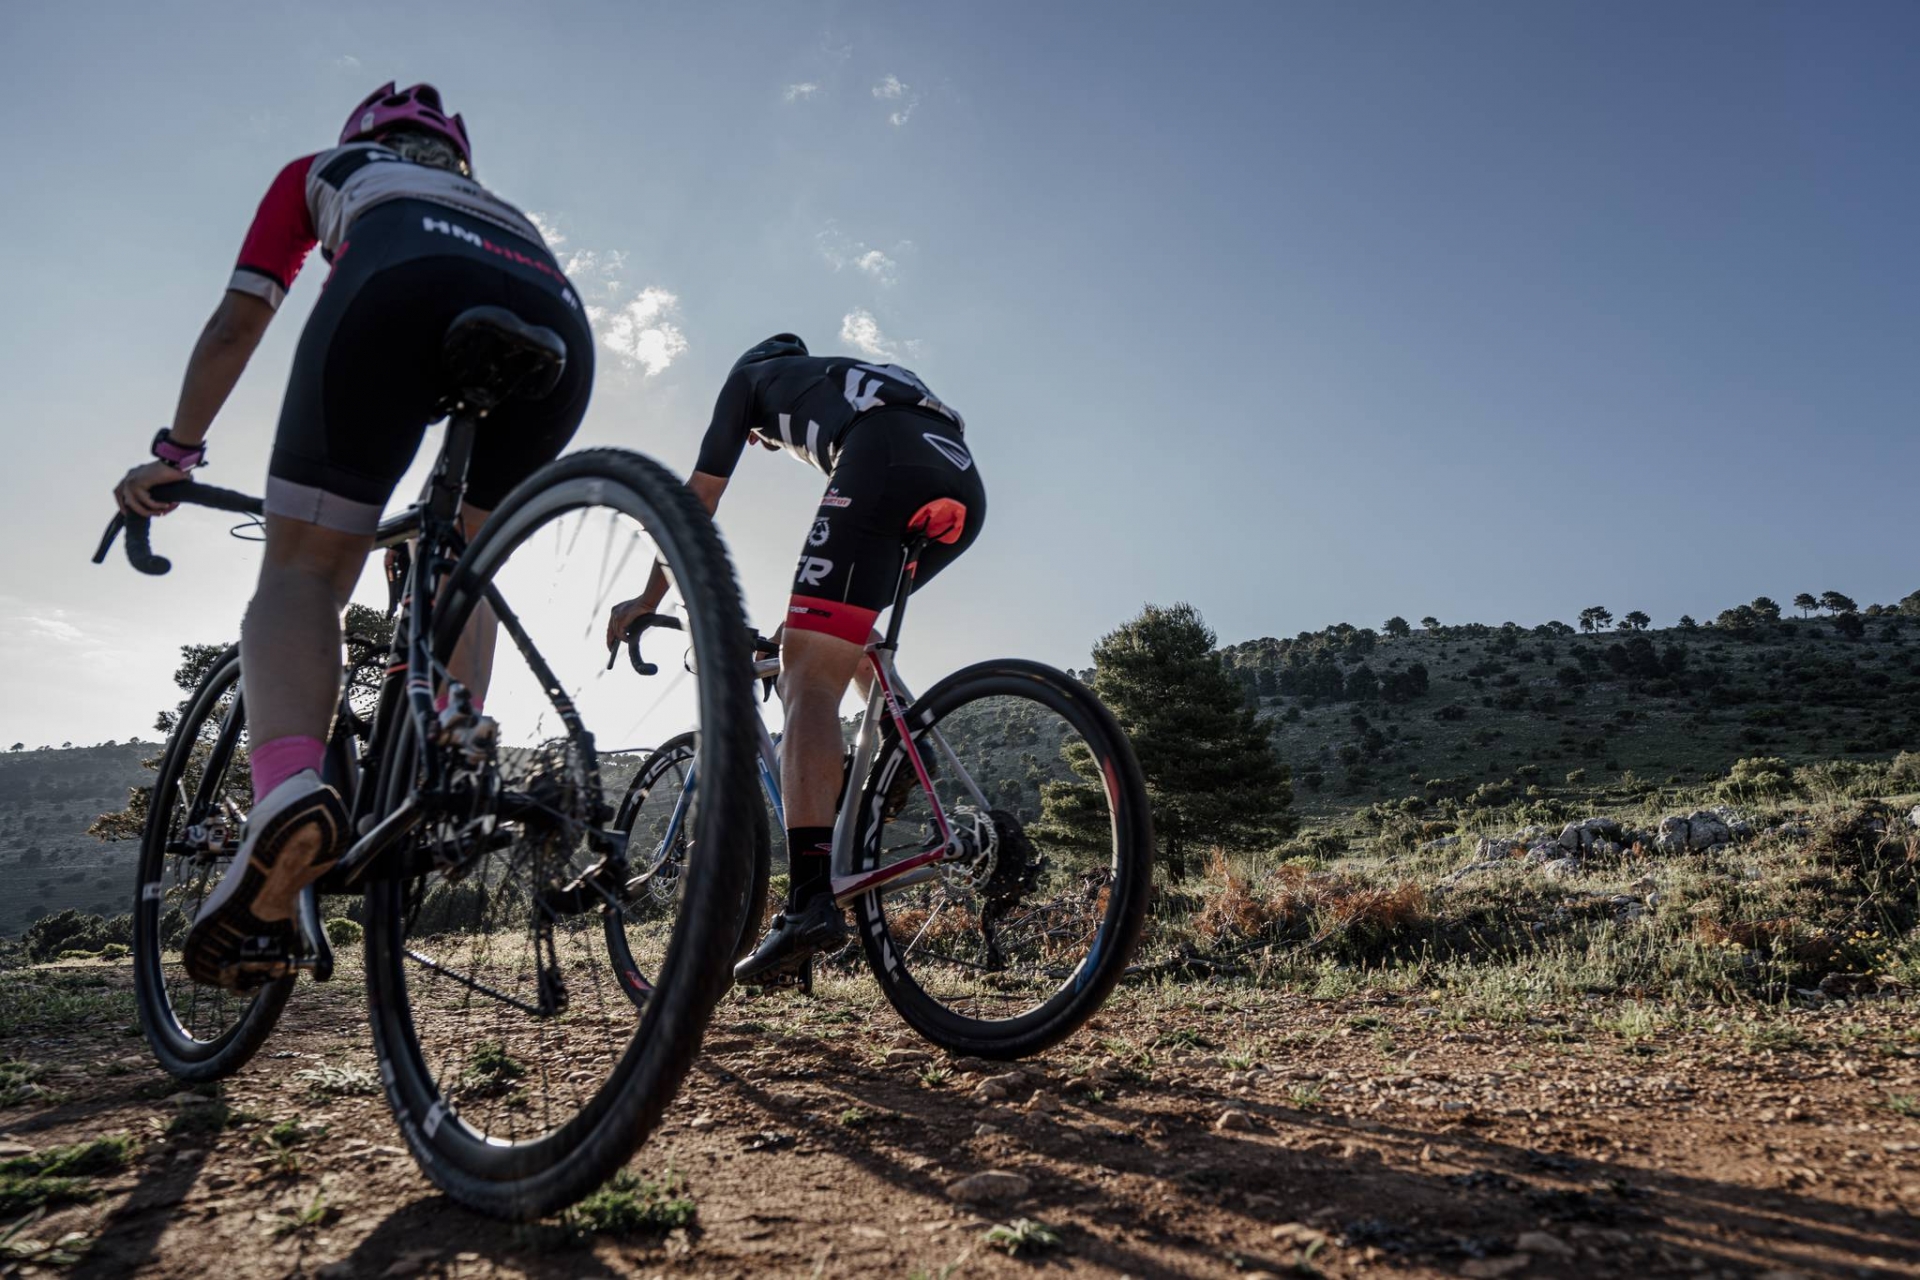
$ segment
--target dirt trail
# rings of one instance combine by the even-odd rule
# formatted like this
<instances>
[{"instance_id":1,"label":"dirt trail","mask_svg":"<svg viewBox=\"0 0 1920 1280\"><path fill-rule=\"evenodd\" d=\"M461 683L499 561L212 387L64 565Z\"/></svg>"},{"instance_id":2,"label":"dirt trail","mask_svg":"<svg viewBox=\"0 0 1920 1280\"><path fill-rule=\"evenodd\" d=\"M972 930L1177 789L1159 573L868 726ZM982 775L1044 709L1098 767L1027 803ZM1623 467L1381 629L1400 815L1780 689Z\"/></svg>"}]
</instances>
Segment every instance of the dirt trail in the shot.
<instances>
[{"instance_id":1,"label":"dirt trail","mask_svg":"<svg viewBox=\"0 0 1920 1280\"><path fill-rule=\"evenodd\" d=\"M1530 1012L1507 1025L1468 1021L1419 995L1318 1000L1295 994L1200 987L1125 992L1098 1023L989 1101L972 1097L985 1073L927 1054L862 985L838 985L820 999L731 997L671 1118L635 1167L681 1175L699 1210L696 1228L660 1238L592 1236L570 1247L561 1231L505 1227L463 1212L432 1191L404 1153L378 1096L319 1096L293 1072L326 1064L373 1068L365 1025L348 986L300 991L276 1040L224 1095L241 1120L223 1133L193 1133L174 1118L210 1104L172 1096L119 1009L9 1031L0 1055L42 1065L59 1101L0 1109L0 1142L37 1149L121 1131L141 1140L133 1165L99 1181L99 1201L58 1209L20 1234L46 1241L83 1232L81 1260L61 1268L0 1259L0 1272L121 1276L993 1276L1040 1272L1146 1276L1607 1276L1920 1275L1920 1053L1911 1004L1832 1005L1743 1030L1703 1012L1680 1031L1638 1031L1615 1004ZM1025 1216L1054 1228L1060 1243L1030 1260L1009 1257L981 1240L987 1227ZM949 1197L954 1180L988 1169L1016 1173L1030 1185L1012 1200L969 1206ZM290 1158L275 1153L266 1133L287 1119L327 1128Z\"/></svg>"}]
</instances>

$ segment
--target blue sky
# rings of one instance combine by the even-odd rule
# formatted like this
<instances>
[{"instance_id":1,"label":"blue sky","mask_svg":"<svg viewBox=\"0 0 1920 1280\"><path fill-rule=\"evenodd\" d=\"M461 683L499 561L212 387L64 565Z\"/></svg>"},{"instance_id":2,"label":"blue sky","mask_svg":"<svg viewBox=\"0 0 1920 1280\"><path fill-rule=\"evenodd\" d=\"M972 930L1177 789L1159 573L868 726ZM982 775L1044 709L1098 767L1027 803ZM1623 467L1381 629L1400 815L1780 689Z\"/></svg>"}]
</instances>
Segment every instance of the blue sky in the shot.
<instances>
[{"instance_id":1,"label":"blue sky","mask_svg":"<svg viewBox=\"0 0 1920 1280\"><path fill-rule=\"evenodd\" d=\"M720 378L738 351L774 330L892 353L965 414L993 501L984 539L915 609L909 676L1004 652L1081 666L1091 642L1148 601L1192 600L1227 641L1402 615L1533 623L1599 603L1669 622L1754 597L1833 588L1870 602L1918 590L1912 493L1919 464L1915 218L1918 9L1906 4L1384 5L458 4L202 4L0 6L0 260L8 285L0 341L13 447L0 486L2 739L96 741L145 729L179 643L232 636L258 560L206 516L172 520L157 536L179 565L163 582L85 564L117 478L170 413L186 351L217 297L256 201L283 162L329 144L352 103L387 78L433 80L471 123L480 177L557 230L611 342L582 443L626 443L686 469ZM743 471L721 516L758 617L775 615L820 485L791 460L766 455ZM313 262L212 437L216 483L258 486L292 347L325 268Z\"/></svg>"}]
</instances>

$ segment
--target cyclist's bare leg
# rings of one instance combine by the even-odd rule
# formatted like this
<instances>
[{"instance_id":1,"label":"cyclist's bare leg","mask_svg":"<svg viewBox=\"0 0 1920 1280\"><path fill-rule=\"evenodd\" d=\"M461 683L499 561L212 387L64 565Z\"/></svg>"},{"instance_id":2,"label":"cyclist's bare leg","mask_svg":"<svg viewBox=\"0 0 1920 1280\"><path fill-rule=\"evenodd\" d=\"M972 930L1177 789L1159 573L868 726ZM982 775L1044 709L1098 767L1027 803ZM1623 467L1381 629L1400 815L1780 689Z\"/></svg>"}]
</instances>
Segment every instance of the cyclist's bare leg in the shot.
<instances>
[{"instance_id":1,"label":"cyclist's bare leg","mask_svg":"<svg viewBox=\"0 0 1920 1280\"><path fill-rule=\"evenodd\" d=\"M781 688L786 716L781 755L782 794L787 824L792 827L832 826L841 780L844 745L839 710L848 685L857 675L865 677L863 646L819 632L786 628L781 639Z\"/></svg>"},{"instance_id":2,"label":"cyclist's bare leg","mask_svg":"<svg viewBox=\"0 0 1920 1280\"><path fill-rule=\"evenodd\" d=\"M299 894L332 864L344 843L348 816L337 794L320 779L324 746L339 694L342 675L342 615L374 539L269 513L265 518L266 546L259 581L242 627L242 671L254 796L241 849L200 910L182 946L183 963L195 981L239 988L284 972L293 950L292 919Z\"/></svg>"},{"instance_id":3,"label":"cyclist's bare leg","mask_svg":"<svg viewBox=\"0 0 1920 1280\"><path fill-rule=\"evenodd\" d=\"M477 707L484 704L492 673L498 629L496 616L490 604L483 599L476 605L448 662L448 670L452 678L467 687ZM464 503L461 510L461 527L469 544L491 512Z\"/></svg>"},{"instance_id":4,"label":"cyclist's bare leg","mask_svg":"<svg viewBox=\"0 0 1920 1280\"><path fill-rule=\"evenodd\" d=\"M805 962L816 950L837 948L846 938L844 915L832 900L829 860L830 838L842 776L843 747L839 711L844 692L864 663L863 646L834 636L787 627L781 637L781 678L785 727L781 751L781 775L789 859L788 905L754 951L735 967L735 978L746 981Z\"/></svg>"},{"instance_id":5,"label":"cyclist's bare leg","mask_svg":"<svg viewBox=\"0 0 1920 1280\"><path fill-rule=\"evenodd\" d=\"M242 626L242 664L250 738L257 744L290 737L326 738L338 700L342 675L342 614L374 542L369 535L347 533L271 513L265 517L266 545L259 581Z\"/></svg>"}]
</instances>

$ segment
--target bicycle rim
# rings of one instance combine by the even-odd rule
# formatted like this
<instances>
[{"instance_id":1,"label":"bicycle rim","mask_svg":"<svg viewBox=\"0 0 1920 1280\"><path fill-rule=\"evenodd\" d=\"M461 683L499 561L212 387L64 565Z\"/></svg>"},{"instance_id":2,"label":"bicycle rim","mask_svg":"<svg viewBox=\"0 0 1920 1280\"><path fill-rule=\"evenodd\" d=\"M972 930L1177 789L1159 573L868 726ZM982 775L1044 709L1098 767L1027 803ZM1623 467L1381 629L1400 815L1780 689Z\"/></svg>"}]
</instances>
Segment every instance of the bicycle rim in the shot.
<instances>
[{"instance_id":1,"label":"bicycle rim","mask_svg":"<svg viewBox=\"0 0 1920 1280\"><path fill-rule=\"evenodd\" d=\"M984 663L944 680L916 703L907 717L942 810L965 850L922 883L856 900L869 962L896 1009L921 1033L955 1052L1005 1057L1034 1053L1070 1033L1097 1009L1131 958L1149 894L1151 834L1142 782L1125 737L1090 692L1064 674L1030 662ZM855 854L858 871L880 869L940 846L932 803L898 738L890 735L860 798Z\"/></svg>"},{"instance_id":2,"label":"bicycle rim","mask_svg":"<svg viewBox=\"0 0 1920 1280\"><path fill-rule=\"evenodd\" d=\"M217 656L185 704L163 756L148 802L133 915L136 994L142 1029L162 1068L184 1081L205 1082L233 1074L253 1056L273 1027L293 988L292 977L268 983L251 993L239 994L193 983L180 962L179 946L205 899L225 873L240 842L242 820L252 803L244 709L240 704L239 658L236 646Z\"/></svg>"},{"instance_id":3,"label":"bicycle rim","mask_svg":"<svg viewBox=\"0 0 1920 1280\"><path fill-rule=\"evenodd\" d=\"M368 958L376 1043L390 1102L423 1169L459 1200L514 1219L549 1213L596 1186L643 1140L687 1067L724 980L734 914L723 887L737 883L748 851L716 809L751 780L751 705L740 681L699 680L666 711L696 722L695 754L704 782L687 818L695 849L664 916L654 987L637 1011L608 952L606 915L626 913L626 870L605 835L638 753L602 754L593 726L619 734L652 691L607 672L598 636L611 601L636 592L657 556L683 588L688 640L702 670L734 672L744 663L744 628L731 568L708 520L671 475L636 455L597 450L556 462L515 491L490 520L443 593L433 651L442 663L480 603L503 616L485 710L499 725L493 766L500 798L473 810L483 829L438 819L389 857L370 895ZM390 810L411 787L416 756L408 744L389 761L383 804Z\"/></svg>"}]
</instances>

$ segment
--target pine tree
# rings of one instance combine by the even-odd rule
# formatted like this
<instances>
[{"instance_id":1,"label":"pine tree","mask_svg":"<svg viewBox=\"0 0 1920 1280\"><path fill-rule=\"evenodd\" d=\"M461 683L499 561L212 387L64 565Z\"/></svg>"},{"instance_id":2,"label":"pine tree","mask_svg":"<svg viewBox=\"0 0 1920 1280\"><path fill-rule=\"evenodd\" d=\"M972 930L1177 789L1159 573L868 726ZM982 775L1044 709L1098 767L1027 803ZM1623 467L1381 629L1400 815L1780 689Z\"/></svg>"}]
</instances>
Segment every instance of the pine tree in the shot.
<instances>
[{"instance_id":1,"label":"pine tree","mask_svg":"<svg viewBox=\"0 0 1920 1280\"><path fill-rule=\"evenodd\" d=\"M1252 847L1284 838L1295 830L1290 779L1247 698L1214 651L1216 636L1190 605L1147 606L1140 616L1101 639L1095 648L1093 688L1126 730L1146 778L1163 869L1174 880L1184 878L1194 853L1209 846ZM1069 761L1082 783L1053 782L1044 789L1042 826L1047 836L1103 843L1107 839L1098 768L1085 750L1069 751Z\"/></svg>"}]
</instances>

